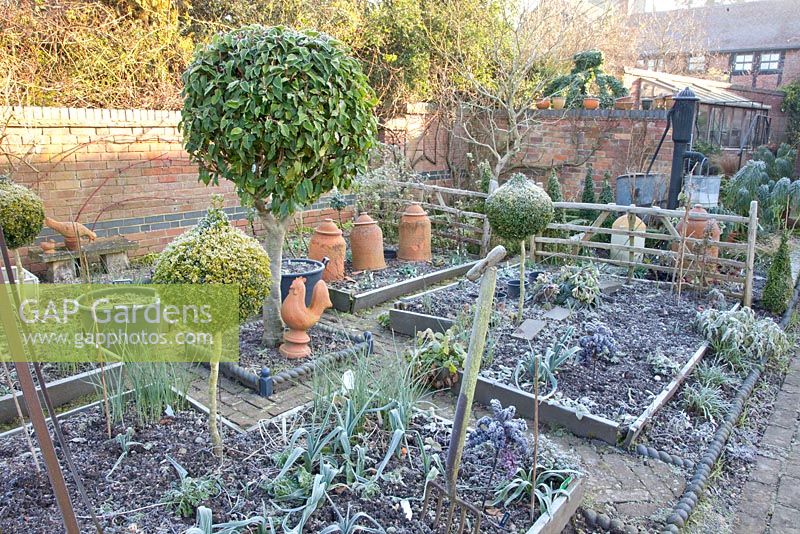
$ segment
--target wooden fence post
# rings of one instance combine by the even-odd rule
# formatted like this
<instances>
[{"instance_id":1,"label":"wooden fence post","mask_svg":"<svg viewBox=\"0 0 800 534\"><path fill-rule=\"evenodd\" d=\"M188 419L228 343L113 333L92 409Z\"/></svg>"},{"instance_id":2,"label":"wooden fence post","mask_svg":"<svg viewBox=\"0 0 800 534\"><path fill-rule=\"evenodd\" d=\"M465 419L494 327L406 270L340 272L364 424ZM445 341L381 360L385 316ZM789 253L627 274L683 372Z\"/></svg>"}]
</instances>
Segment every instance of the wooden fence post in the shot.
<instances>
[{"instance_id":1,"label":"wooden fence post","mask_svg":"<svg viewBox=\"0 0 800 534\"><path fill-rule=\"evenodd\" d=\"M629 282L633 277L635 268L635 253L633 248L629 249L629 261L630 263L628 271L628 278ZM636 227L636 215L632 212L628 212L628 228L629 232L634 232ZM632 233L628 239L628 245L629 247L634 247L635 243L635 237ZM630 207L635 209L635 205L631 204Z\"/></svg>"},{"instance_id":2,"label":"wooden fence post","mask_svg":"<svg viewBox=\"0 0 800 534\"><path fill-rule=\"evenodd\" d=\"M753 281L755 250L757 237L758 219L758 202L754 200L751 202L749 211L748 234L745 278L744 282L743 301L743 306L751 306L752 300Z\"/></svg>"}]
</instances>

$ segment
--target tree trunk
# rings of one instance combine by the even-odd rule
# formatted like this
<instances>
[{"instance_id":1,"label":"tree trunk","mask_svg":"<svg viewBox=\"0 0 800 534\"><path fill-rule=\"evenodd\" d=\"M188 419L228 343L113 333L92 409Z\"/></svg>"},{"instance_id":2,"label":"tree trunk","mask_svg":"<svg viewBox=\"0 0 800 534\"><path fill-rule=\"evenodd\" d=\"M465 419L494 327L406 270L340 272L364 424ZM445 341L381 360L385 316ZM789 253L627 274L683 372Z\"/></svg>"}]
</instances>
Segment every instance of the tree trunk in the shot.
<instances>
[{"instance_id":1,"label":"tree trunk","mask_svg":"<svg viewBox=\"0 0 800 534\"><path fill-rule=\"evenodd\" d=\"M270 257L270 269L272 277L270 294L266 298L263 305L263 317L264 331L262 342L265 346L276 347L281 342L284 328L280 313L281 303L281 293L280 289L282 252L286 231L290 220L289 216L279 220L261 203L256 203L256 209L265 231L264 247Z\"/></svg>"}]
</instances>

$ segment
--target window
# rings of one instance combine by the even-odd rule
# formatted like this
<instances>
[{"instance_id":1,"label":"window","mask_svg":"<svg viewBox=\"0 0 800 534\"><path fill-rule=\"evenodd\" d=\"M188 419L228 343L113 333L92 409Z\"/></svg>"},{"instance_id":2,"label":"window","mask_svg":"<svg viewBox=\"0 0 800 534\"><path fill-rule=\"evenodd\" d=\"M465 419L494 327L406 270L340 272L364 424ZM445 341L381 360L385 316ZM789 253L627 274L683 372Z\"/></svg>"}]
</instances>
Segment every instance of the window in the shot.
<instances>
[{"instance_id":1,"label":"window","mask_svg":"<svg viewBox=\"0 0 800 534\"><path fill-rule=\"evenodd\" d=\"M734 59L733 69L734 73L741 73L750 72L753 67L753 60L754 56L751 52L751 54L735 54Z\"/></svg>"},{"instance_id":2,"label":"window","mask_svg":"<svg viewBox=\"0 0 800 534\"><path fill-rule=\"evenodd\" d=\"M698 56L690 56L688 62L688 70L694 72L701 72L705 70L705 56L702 55Z\"/></svg>"},{"instance_id":3,"label":"window","mask_svg":"<svg viewBox=\"0 0 800 534\"><path fill-rule=\"evenodd\" d=\"M759 70L763 72L766 71L775 71L779 70L780 54L779 52L771 52L769 53L762 53L760 56L760 61Z\"/></svg>"}]
</instances>

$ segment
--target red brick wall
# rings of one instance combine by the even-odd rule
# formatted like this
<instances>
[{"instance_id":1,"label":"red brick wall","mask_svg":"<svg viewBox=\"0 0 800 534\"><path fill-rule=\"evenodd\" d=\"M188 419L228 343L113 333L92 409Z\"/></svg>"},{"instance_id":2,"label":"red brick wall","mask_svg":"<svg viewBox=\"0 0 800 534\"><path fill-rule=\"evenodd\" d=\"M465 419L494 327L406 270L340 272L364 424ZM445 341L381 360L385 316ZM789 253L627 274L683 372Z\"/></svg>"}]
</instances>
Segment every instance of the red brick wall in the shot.
<instances>
[{"instance_id":1,"label":"red brick wall","mask_svg":"<svg viewBox=\"0 0 800 534\"><path fill-rule=\"evenodd\" d=\"M208 187L198 181L197 168L189 160L177 128L180 113L171 111L17 107L0 109L0 124L7 125L0 132L0 172L10 174L14 180L32 188L42 197L47 215L58 220L77 220L95 229L100 237L122 234L139 243L138 255L161 250L164 245L191 226L209 206L212 194L222 194L231 217L238 226L249 227L232 184L228 182ZM326 216L334 216L334 210L324 210L328 202L322 199L303 215L303 225L312 225ZM41 237L53 235L46 228Z\"/></svg>"},{"instance_id":2,"label":"red brick wall","mask_svg":"<svg viewBox=\"0 0 800 534\"><path fill-rule=\"evenodd\" d=\"M588 163L593 166L598 192L606 170L612 174L612 187L618 175L646 171L652 156L666 125L666 112L661 110L643 111L599 110L595 111L573 110L568 112L550 110L536 112L533 116L534 126L529 130L523 150L510 167L509 172L522 172L531 177L545 181L554 167L560 179L566 200L578 199L582 191L584 178ZM457 135L451 138L451 159L454 173L463 172L468 166L467 153L472 154L474 162L484 158L480 147L467 144ZM651 172L669 174L672 154L672 141L668 134Z\"/></svg>"}]
</instances>

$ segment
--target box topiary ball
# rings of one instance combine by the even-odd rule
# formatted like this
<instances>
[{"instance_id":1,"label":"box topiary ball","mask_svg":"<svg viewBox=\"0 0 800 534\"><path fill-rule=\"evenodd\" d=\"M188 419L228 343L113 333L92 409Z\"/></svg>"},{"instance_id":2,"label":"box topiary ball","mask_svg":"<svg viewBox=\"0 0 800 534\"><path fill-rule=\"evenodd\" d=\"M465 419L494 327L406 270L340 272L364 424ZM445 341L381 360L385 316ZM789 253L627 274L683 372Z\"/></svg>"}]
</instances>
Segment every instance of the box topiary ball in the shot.
<instances>
[{"instance_id":1,"label":"box topiary ball","mask_svg":"<svg viewBox=\"0 0 800 534\"><path fill-rule=\"evenodd\" d=\"M158 257L152 279L154 283L191 284L239 284L239 318L243 321L259 312L264 300L270 291L271 276L269 256L258 241L231 225L222 209L212 208L196 226L171 242Z\"/></svg>"},{"instance_id":2,"label":"box topiary ball","mask_svg":"<svg viewBox=\"0 0 800 534\"><path fill-rule=\"evenodd\" d=\"M544 230L554 217L554 209L552 201L544 190L529 180L522 173L514 173L507 182L493 192L486 200L486 214L492 229L497 235L505 239L519 241Z\"/></svg>"},{"instance_id":3,"label":"box topiary ball","mask_svg":"<svg viewBox=\"0 0 800 534\"><path fill-rule=\"evenodd\" d=\"M8 249L14 249L31 244L42 230L45 216L43 202L37 194L29 189L12 181L6 176L0 174L0 221L2 225Z\"/></svg>"}]
</instances>

